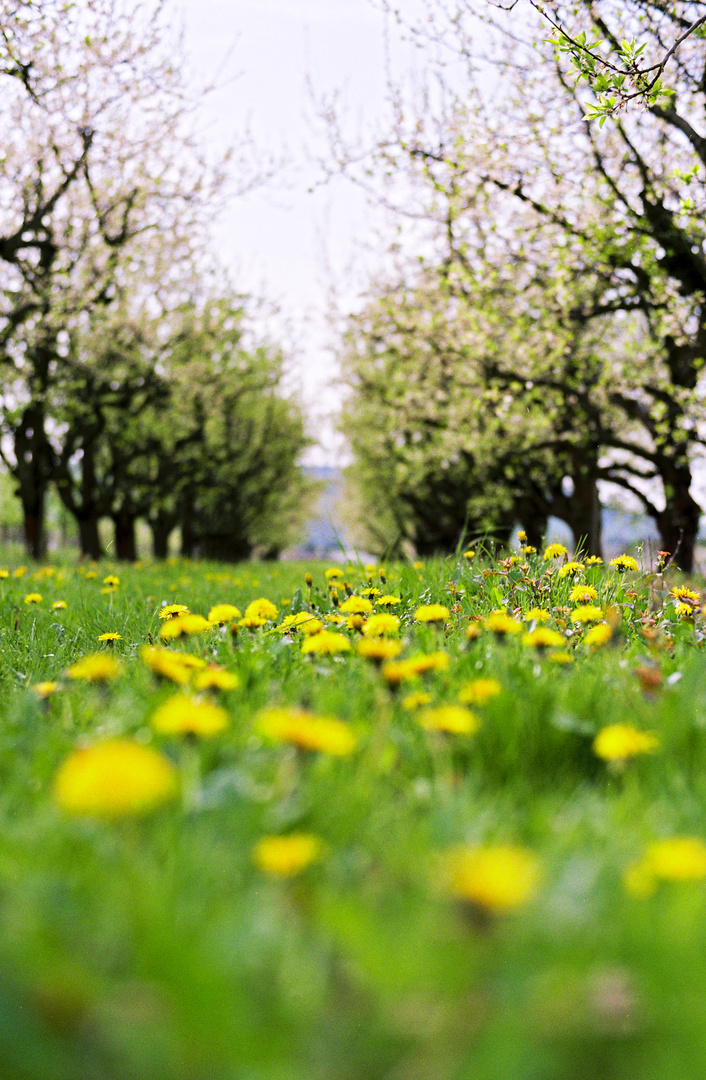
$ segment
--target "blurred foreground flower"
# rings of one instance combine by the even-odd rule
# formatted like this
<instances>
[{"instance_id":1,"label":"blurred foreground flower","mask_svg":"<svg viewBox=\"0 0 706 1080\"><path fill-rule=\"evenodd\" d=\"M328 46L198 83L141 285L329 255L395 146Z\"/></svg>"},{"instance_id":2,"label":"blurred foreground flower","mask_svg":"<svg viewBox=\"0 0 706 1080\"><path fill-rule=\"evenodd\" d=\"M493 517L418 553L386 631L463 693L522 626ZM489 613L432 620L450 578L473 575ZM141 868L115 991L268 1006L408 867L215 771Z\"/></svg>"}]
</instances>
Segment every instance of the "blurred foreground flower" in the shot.
<instances>
[{"instance_id":1,"label":"blurred foreground flower","mask_svg":"<svg viewBox=\"0 0 706 1080\"><path fill-rule=\"evenodd\" d=\"M202 668L206 666L206 661L201 658L183 653L177 653L165 648L153 646L143 646L140 651L140 655L143 662L154 674L180 685L186 684L190 679L194 668Z\"/></svg>"},{"instance_id":2,"label":"blurred foreground flower","mask_svg":"<svg viewBox=\"0 0 706 1080\"><path fill-rule=\"evenodd\" d=\"M490 914L499 914L513 909L530 900L537 891L541 875L539 862L534 853L523 847L512 845L459 848L450 850L442 857L441 872L445 890L453 895Z\"/></svg>"},{"instance_id":3,"label":"blurred foreground flower","mask_svg":"<svg viewBox=\"0 0 706 1080\"><path fill-rule=\"evenodd\" d=\"M483 705L489 700L501 693L501 685L496 679L490 678L478 678L463 685L458 695L458 700L464 704Z\"/></svg>"},{"instance_id":4,"label":"blurred foreground flower","mask_svg":"<svg viewBox=\"0 0 706 1080\"><path fill-rule=\"evenodd\" d=\"M296 875L320 857L324 847L319 838L311 834L295 833L285 836L263 836L253 848L253 860L258 868L272 876L286 877Z\"/></svg>"},{"instance_id":5,"label":"blurred foreground flower","mask_svg":"<svg viewBox=\"0 0 706 1080\"><path fill-rule=\"evenodd\" d=\"M495 611L490 613L485 622L486 628L498 636L519 634L523 629L522 624L512 617L508 615L503 611Z\"/></svg>"},{"instance_id":6,"label":"blurred foreground flower","mask_svg":"<svg viewBox=\"0 0 706 1080\"><path fill-rule=\"evenodd\" d=\"M149 748L128 740L116 739L74 751L59 768L54 783L54 798L62 810L72 815L89 816L110 820L145 814L173 798L178 792L178 775L176 769L164 756Z\"/></svg>"},{"instance_id":7,"label":"blurred foreground flower","mask_svg":"<svg viewBox=\"0 0 706 1080\"><path fill-rule=\"evenodd\" d=\"M702 839L693 837L675 837L654 842L646 850L640 860L627 869L623 878L626 888L635 895L645 896L654 893L660 881L677 881L700 880L706 878L706 844Z\"/></svg>"},{"instance_id":8,"label":"blurred foreground flower","mask_svg":"<svg viewBox=\"0 0 706 1080\"><path fill-rule=\"evenodd\" d=\"M377 613L369 617L363 625L362 630L363 635L370 638L379 637L383 637L398 634L400 626L400 620L397 616L386 613Z\"/></svg>"},{"instance_id":9,"label":"blurred foreground flower","mask_svg":"<svg viewBox=\"0 0 706 1080\"><path fill-rule=\"evenodd\" d=\"M162 640L173 640L184 635L188 636L202 633L212 628L213 624L201 615L190 613L176 615L166 620L160 629L159 635Z\"/></svg>"},{"instance_id":10,"label":"blurred foreground flower","mask_svg":"<svg viewBox=\"0 0 706 1080\"><path fill-rule=\"evenodd\" d=\"M88 655L67 669L67 675L72 679L95 683L111 681L119 677L122 672L122 668L119 662L112 656L105 652L101 653Z\"/></svg>"},{"instance_id":11,"label":"blurred foreground flower","mask_svg":"<svg viewBox=\"0 0 706 1080\"><path fill-rule=\"evenodd\" d=\"M268 710L261 714L256 725L257 732L273 741L288 742L303 749L321 752L336 756L344 756L353 752L357 746L357 738L348 725L335 718L321 717L293 707L282 707Z\"/></svg>"},{"instance_id":12,"label":"blurred foreground flower","mask_svg":"<svg viewBox=\"0 0 706 1080\"><path fill-rule=\"evenodd\" d=\"M351 641L343 635L332 631L323 630L319 633L309 636L302 646L302 653L306 654L311 653L322 655L335 655L342 652L350 651L352 647Z\"/></svg>"},{"instance_id":13,"label":"blurred foreground flower","mask_svg":"<svg viewBox=\"0 0 706 1080\"><path fill-rule=\"evenodd\" d=\"M210 610L207 617L209 622L215 625L220 625L241 618L241 613L239 609L233 605L224 603L213 606Z\"/></svg>"},{"instance_id":14,"label":"blurred foreground flower","mask_svg":"<svg viewBox=\"0 0 706 1080\"><path fill-rule=\"evenodd\" d=\"M653 752L659 748L660 741L657 735L652 732L641 731L627 724L614 724L603 728L598 733L593 743L593 749L597 756L608 761L624 761L631 757Z\"/></svg>"},{"instance_id":15,"label":"blurred foreground flower","mask_svg":"<svg viewBox=\"0 0 706 1080\"><path fill-rule=\"evenodd\" d=\"M425 708L418 715L418 723L427 730L444 732L450 734L468 735L473 734L478 730L480 724L476 715L468 709L461 705L445 705L432 708Z\"/></svg>"},{"instance_id":16,"label":"blurred foreground flower","mask_svg":"<svg viewBox=\"0 0 706 1080\"><path fill-rule=\"evenodd\" d=\"M430 604L428 605L422 605L415 610L414 617L415 621L425 623L445 622L449 618L450 612L446 606L439 604Z\"/></svg>"},{"instance_id":17,"label":"blurred foreground flower","mask_svg":"<svg viewBox=\"0 0 706 1080\"><path fill-rule=\"evenodd\" d=\"M364 658L377 662L381 662L393 659L402 651L403 646L401 642L387 638L377 637L379 638L363 638L357 642L356 647L357 653Z\"/></svg>"},{"instance_id":18,"label":"blurred foreground flower","mask_svg":"<svg viewBox=\"0 0 706 1080\"><path fill-rule=\"evenodd\" d=\"M583 639L584 644L591 646L595 648L607 643L612 638L612 629L605 623L601 623L594 626L588 631Z\"/></svg>"},{"instance_id":19,"label":"blurred foreground flower","mask_svg":"<svg viewBox=\"0 0 706 1080\"><path fill-rule=\"evenodd\" d=\"M176 693L156 709L151 719L151 724L154 730L162 734L179 734L209 737L219 734L229 726L230 720L228 713L222 708L207 700L200 700L181 693Z\"/></svg>"},{"instance_id":20,"label":"blurred foreground flower","mask_svg":"<svg viewBox=\"0 0 706 1080\"><path fill-rule=\"evenodd\" d=\"M566 639L559 632L544 626L539 626L535 630L523 634L522 642L525 647L534 647L539 649L550 648L560 648L566 644Z\"/></svg>"}]
</instances>

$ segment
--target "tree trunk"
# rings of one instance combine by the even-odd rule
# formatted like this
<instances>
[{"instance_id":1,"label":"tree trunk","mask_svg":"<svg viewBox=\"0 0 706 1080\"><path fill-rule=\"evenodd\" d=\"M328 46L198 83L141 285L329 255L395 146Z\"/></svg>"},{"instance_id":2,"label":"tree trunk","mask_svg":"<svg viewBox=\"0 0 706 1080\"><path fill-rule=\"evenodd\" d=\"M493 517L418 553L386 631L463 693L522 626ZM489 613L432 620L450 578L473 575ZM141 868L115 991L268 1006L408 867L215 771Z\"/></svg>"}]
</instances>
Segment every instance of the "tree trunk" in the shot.
<instances>
[{"instance_id":1,"label":"tree trunk","mask_svg":"<svg viewBox=\"0 0 706 1080\"><path fill-rule=\"evenodd\" d=\"M663 549L674 555L674 563L680 569L688 573L693 572L696 541L702 510L690 494L691 478L691 470L689 464L676 466L668 470L661 470L665 495L665 509L656 516L656 522L659 530Z\"/></svg>"},{"instance_id":2,"label":"tree trunk","mask_svg":"<svg viewBox=\"0 0 706 1080\"><path fill-rule=\"evenodd\" d=\"M244 561L250 558L252 551L252 546L246 538L238 534L212 534L202 538L202 556L213 560L232 563Z\"/></svg>"},{"instance_id":3,"label":"tree trunk","mask_svg":"<svg viewBox=\"0 0 706 1080\"><path fill-rule=\"evenodd\" d=\"M135 530L136 518L130 511L122 510L112 514L115 536L116 556L119 561L136 561L137 557L136 532Z\"/></svg>"},{"instance_id":4,"label":"tree trunk","mask_svg":"<svg viewBox=\"0 0 706 1080\"><path fill-rule=\"evenodd\" d=\"M573 476L574 491L569 500L570 519L568 522L573 532L575 548L586 556L597 556L603 559L602 536L602 508L600 502L596 477L591 473L578 473Z\"/></svg>"},{"instance_id":5,"label":"tree trunk","mask_svg":"<svg viewBox=\"0 0 706 1080\"><path fill-rule=\"evenodd\" d=\"M99 519L97 513L90 514L76 515L79 534L79 540L81 556L96 561L101 560L103 553L98 527Z\"/></svg>"},{"instance_id":6,"label":"tree trunk","mask_svg":"<svg viewBox=\"0 0 706 1080\"><path fill-rule=\"evenodd\" d=\"M154 558L162 560L167 558L169 553L169 539L172 529L172 522L166 522L159 518L150 521L149 524L152 535L152 550Z\"/></svg>"},{"instance_id":7,"label":"tree trunk","mask_svg":"<svg viewBox=\"0 0 706 1080\"><path fill-rule=\"evenodd\" d=\"M31 558L40 561L46 556L46 543L44 493L38 493L28 506L23 499L24 525L24 536L27 553Z\"/></svg>"}]
</instances>

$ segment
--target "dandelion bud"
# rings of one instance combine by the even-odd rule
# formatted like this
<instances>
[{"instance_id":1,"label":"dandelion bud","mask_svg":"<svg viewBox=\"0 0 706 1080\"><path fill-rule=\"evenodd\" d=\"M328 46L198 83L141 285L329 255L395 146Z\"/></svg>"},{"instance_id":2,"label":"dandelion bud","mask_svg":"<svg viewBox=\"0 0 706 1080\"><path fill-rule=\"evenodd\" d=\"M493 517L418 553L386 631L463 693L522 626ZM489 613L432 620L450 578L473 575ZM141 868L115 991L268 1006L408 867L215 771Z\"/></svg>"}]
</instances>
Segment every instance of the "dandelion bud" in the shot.
<instances>
[{"instance_id":1,"label":"dandelion bud","mask_svg":"<svg viewBox=\"0 0 706 1080\"><path fill-rule=\"evenodd\" d=\"M332 603L335 607L339 607L339 596L338 592L336 588L332 588L330 591L330 598Z\"/></svg>"},{"instance_id":2,"label":"dandelion bud","mask_svg":"<svg viewBox=\"0 0 706 1080\"><path fill-rule=\"evenodd\" d=\"M386 576L384 568L381 567L379 570L379 575L380 581L384 584L386 584Z\"/></svg>"},{"instance_id":3,"label":"dandelion bud","mask_svg":"<svg viewBox=\"0 0 706 1080\"><path fill-rule=\"evenodd\" d=\"M305 575L305 581L308 588L311 589L313 583L313 579L311 573L307 572Z\"/></svg>"}]
</instances>

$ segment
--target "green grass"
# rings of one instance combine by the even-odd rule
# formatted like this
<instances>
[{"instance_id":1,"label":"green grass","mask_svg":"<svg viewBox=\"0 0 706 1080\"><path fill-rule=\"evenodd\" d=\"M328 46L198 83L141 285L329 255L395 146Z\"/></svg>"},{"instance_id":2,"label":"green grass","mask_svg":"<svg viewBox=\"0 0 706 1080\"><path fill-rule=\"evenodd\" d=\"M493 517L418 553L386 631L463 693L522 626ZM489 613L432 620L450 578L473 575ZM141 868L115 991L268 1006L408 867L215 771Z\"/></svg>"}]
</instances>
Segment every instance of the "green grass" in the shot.
<instances>
[{"instance_id":1,"label":"green grass","mask_svg":"<svg viewBox=\"0 0 706 1080\"><path fill-rule=\"evenodd\" d=\"M265 596L284 614L297 609L335 616L321 564L166 565L36 568L0 581L0 1073L16 1080L549 1080L682 1080L706 1074L706 880L660 881L650 895L635 895L624 885L624 873L656 838L706 835L706 673L700 604L690 619L677 612L671 590L679 576L589 567L574 580L559 578L538 555L499 564L479 552L474 558L387 567L387 584L372 583L400 598L402 658L444 650L450 665L396 686L353 649L339 656L302 655L300 637L273 629L214 629L169 645L238 674L240 687L217 695L229 716L229 728L212 739L157 735L150 717L178 688L153 676L139 656L142 645L159 641L161 607L177 602L204 616L215 603L246 604ZM62 811L53 793L57 770L75 750L114 737L131 739L166 756L184 775L184 794L151 813L113 821ZM449 848L517 844L534 854L541 872L537 889L504 914L449 894L438 861ZM337 757L267 740L257 731L260 712L285 704L343 720L358 737L355 753ZM461 687L479 676L497 679L501 693L475 708L481 725L470 737L426 731L403 701L411 691L426 691L434 705L456 703ZM519 619L539 604L565 639L570 662L484 627L489 612L501 608ZM260 837L303 832L321 841L320 858L292 876L269 876L252 858ZM658 733L659 750L615 765L597 758L592 743L598 730L615 722ZM593 583L614 635L600 648L586 646L568 593L577 580ZM123 666L119 679L95 686L66 676L81 656L103 650L97 635L111 631L123 637L111 649ZM443 603L451 612L443 624L419 625L413 613L425 603ZM369 583L362 566L344 568L351 589L360 594ZM46 700L32 688L45 679L59 684ZM103 579L112 572L120 576L119 588L103 594ZM338 628L355 646L361 631L344 625Z\"/></svg>"}]
</instances>

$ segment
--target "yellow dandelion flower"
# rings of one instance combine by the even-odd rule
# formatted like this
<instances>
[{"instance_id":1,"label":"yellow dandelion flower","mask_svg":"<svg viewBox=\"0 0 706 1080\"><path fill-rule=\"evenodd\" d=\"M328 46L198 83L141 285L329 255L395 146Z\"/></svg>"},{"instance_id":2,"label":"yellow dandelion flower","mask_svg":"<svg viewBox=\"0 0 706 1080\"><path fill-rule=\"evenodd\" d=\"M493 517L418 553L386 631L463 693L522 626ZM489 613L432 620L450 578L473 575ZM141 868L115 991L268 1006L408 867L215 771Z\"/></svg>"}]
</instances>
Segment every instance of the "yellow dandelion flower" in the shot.
<instances>
[{"instance_id":1,"label":"yellow dandelion flower","mask_svg":"<svg viewBox=\"0 0 706 1080\"><path fill-rule=\"evenodd\" d=\"M245 610L244 617L247 619L261 619L267 621L274 621L279 615L278 608L269 600L265 598L259 598L248 604Z\"/></svg>"},{"instance_id":2,"label":"yellow dandelion flower","mask_svg":"<svg viewBox=\"0 0 706 1080\"><path fill-rule=\"evenodd\" d=\"M437 731L452 734L473 734L478 730L480 723L477 716L468 709L461 705L444 705L434 708L425 708L419 714L417 719L421 726L428 730Z\"/></svg>"},{"instance_id":3,"label":"yellow dandelion flower","mask_svg":"<svg viewBox=\"0 0 706 1080\"><path fill-rule=\"evenodd\" d=\"M311 834L295 833L285 836L264 836L258 841L253 850L253 861L258 868L268 875L278 877L288 877L298 874L320 858L323 851L323 845L319 838Z\"/></svg>"},{"instance_id":4,"label":"yellow dandelion flower","mask_svg":"<svg viewBox=\"0 0 706 1080\"><path fill-rule=\"evenodd\" d=\"M467 626L465 632L466 636L469 641L472 641L479 637L481 633L481 629L477 621L471 621Z\"/></svg>"},{"instance_id":5,"label":"yellow dandelion flower","mask_svg":"<svg viewBox=\"0 0 706 1080\"><path fill-rule=\"evenodd\" d=\"M238 675L217 666L212 665L195 675L193 685L196 690L211 689L217 689L225 691L229 691L240 687L240 679Z\"/></svg>"},{"instance_id":6,"label":"yellow dandelion flower","mask_svg":"<svg viewBox=\"0 0 706 1080\"><path fill-rule=\"evenodd\" d=\"M605 623L599 623L591 628L585 635L583 639L584 644L596 648L608 642L612 636L612 629Z\"/></svg>"},{"instance_id":7,"label":"yellow dandelion flower","mask_svg":"<svg viewBox=\"0 0 706 1080\"><path fill-rule=\"evenodd\" d=\"M609 564L617 570L623 572L628 570L638 572L639 570L639 566L636 560L632 557L622 553L621 555L611 560Z\"/></svg>"},{"instance_id":8,"label":"yellow dandelion flower","mask_svg":"<svg viewBox=\"0 0 706 1080\"><path fill-rule=\"evenodd\" d=\"M67 669L67 675L72 679L95 683L111 681L119 677L123 671L119 662L112 656L105 652L96 654L88 655Z\"/></svg>"},{"instance_id":9,"label":"yellow dandelion flower","mask_svg":"<svg viewBox=\"0 0 706 1080\"><path fill-rule=\"evenodd\" d=\"M459 848L446 853L442 858L442 878L449 893L479 908L489 914L501 914L512 910L527 902L536 894L541 878L540 864L535 854L526 848L512 845Z\"/></svg>"},{"instance_id":10,"label":"yellow dandelion flower","mask_svg":"<svg viewBox=\"0 0 706 1080\"><path fill-rule=\"evenodd\" d=\"M495 611L490 613L485 623L486 627L495 634L500 637L506 635L515 635L522 632L522 624L515 619L508 615L503 611Z\"/></svg>"},{"instance_id":11,"label":"yellow dandelion flower","mask_svg":"<svg viewBox=\"0 0 706 1080\"><path fill-rule=\"evenodd\" d=\"M18 566L13 572L13 577L17 579L21 578L26 575L27 571L27 566Z\"/></svg>"},{"instance_id":12,"label":"yellow dandelion flower","mask_svg":"<svg viewBox=\"0 0 706 1080\"><path fill-rule=\"evenodd\" d=\"M523 543L527 542L527 533L523 530L519 530L517 534L517 538L518 542Z\"/></svg>"},{"instance_id":13,"label":"yellow dandelion flower","mask_svg":"<svg viewBox=\"0 0 706 1080\"><path fill-rule=\"evenodd\" d=\"M221 625L235 620L241 618L241 611L232 604L223 603L214 606L210 610L207 617L208 621L215 625Z\"/></svg>"},{"instance_id":14,"label":"yellow dandelion flower","mask_svg":"<svg viewBox=\"0 0 706 1080\"><path fill-rule=\"evenodd\" d=\"M276 628L279 633L289 633L299 631L307 635L317 633L324 629L324 624L317 618L309 612L303 611L287 616Z\"/></svg>"},{"instance_id":15,"label":"yellow dandelion flower","mask_svg":"<svg viewBox=\"0 0 706 1080\"><path fill-rule=\"evenodd\" d=\"M335 756L344 756L353 752L357 746L357 738L348 725L335 718L318 716L301 709L289 707L268 710L261 714L255 728L260 734L273 741L290 743L306 750L317 751Z\"/></svg>"},{"instance_id":16,"label":"yellow dandelion flower","mask_svg":"<svg viewBox=\"0 0 706 1080\"><path fill-rule=\"evenodd\" d=\"M631 757L653 752L659 748L660 740L654 732L641 731L628 724L619 723L602 728L595 737L593 744L593 750L597 756L607 761L624 761Z\"/></svg>"},{"instance_id":17,"label":"yellow dandelion flower","mask_svg":"<svg viewBox=\"0 0 706 1080\"><path fill-rule=\"evenodd\" d=\"M559 665L567 665L574 662L574 658L570 653L560 650L549 654L549 661Z\"/></svg>"},{"instance_id":18,"label":"yellow dandelion flower","mask_svg":"<svg viewBox=\"0 0 706 1080\"><path fill-rule=\"evenodd\" d=\"M227 711L209 701L192 698L180 692L174 695L157 708L151 718L151 724L155 731L166 735L188 734L209 737L219 734L229 726L230 720Z\"/></svg>"},{"instance_id":19,"label":"yellow dandelion flower","mask_svg":"<svg viewBox=\"0 0 706 1080\"><path fill-rule=\"evenodd\" d=\"M115 575L107 575L103 580L103 585L109 589L113 590L118 588L120 584L120 579Z\"/></svg>"},{"instance_id":20,"label":"yellow dandelion flower","mask_svg":"<svg viewBox=\"0 0 706 1080\"><path fill-rule=\"evenodd\" d=\"M350 615L367 615L372 613L374 609L371 601L367 598L356 596L350 596L344 602L340 604L340 611Z\"/></svg>"},{"instance_id":21,"label":"yellow dandelion flower","mask_svg":"<svg viewBox=\"0 0 706 1080\"><path fill-rule=\"evenodd\" d=\"M534 621L541 624L545 623L551 618L551 614L548 610L536 607L529 610L523 617L525 621L529 622Z\"/></svg>"},{"instance_id":22,"label":"yellow dandelion flower","mask_svg":"<svg viewBox=\"0 0 706 1080\"><path fill-rule=\"evenodd\" d=\"M401 603L401 598L392 594L380 595L376 600L376 607L388 607L395 606Z\"/></svg>"},{"instance_id":23,"label":"yellow dandelion flower","mask_svg":"<svg viewBox=\"0 0 706 1080\"><path fill-rule=\"evenodd\" d=\"M67 603L62 600L57 600L52 603L51 608L54 611L63 610L67 608Z\"/></svg>"},{"instance_id":24,"label":"yellow dandelion flower","mask_svg":"<svg viewBox=\"0 0 706 1080\"><path fill-rule=\"evenodd\" d=\"M40 698L45 699L58 690L60 687L59 683L55 681L42 681L32 686L32 689Z\"/></svg>"},{"instance_id":25,"label":"yellow dandelion flower","mask_svg":"<svg viewBox=\"0 0 706 1080\"><path fill-rule=\"evenodd\" d=\"M450 612L446 606L439 604L431 604L427 605L422 605L415 610L414 617L415 621L423 623L440 623L444 622L449 618Z\"/></svg>"},{"instance_id":26,"label":"yellow dandelion flower","mask_svg":"<svg viewBox=\"0 0 706 1080\"><path fill-rule=\"evenodd\" d=\"M465 684L459 692L458 697L459 701L464 704L469 704L482 706L488 701L501 693L501 686L499 682L492 678L478 678Z\"/></svg>"},{"instance_id":27,"label":"yellow dandelion flower","mask_svg":"<svg viewBox=\"0 0 706 1080\"><path fill-rule=\"evenodd\" d=\"M586 566L595 566L603 564L603 558L596 556L590 556L585 559Z\"/></svg>"},{"instance_id":28,"label":"yellow dandelion flower","mask_svg":"<svg viewBox=\"0 0 706 1080\"><path fill-rule=\"evenodd\" d=\"M266 618L254 615L248 616L247 614L238 621L237 625L240 627L250 629L256 629L266 625L268 621Z\"/></svg>"},{"instance_id":29,"label":"yellow dandelion flower","mask_svg":"<svg viewBox=\"0 0 706 1080\"><path fill-rule=\"evenodd\" d=\"M415 561L411 564L413 569L418 572L422 571L424 568L424 563L421 561Z\"/></svg>"},{"instance_id":30,"label":"yellow dandelion flower","mask_svg":"<svg viewBox=\"0 0 706 1080\"><path fill-rule=\"evenodd\" d=\"M548 545L543 554L543 560L548 561L552 559L567 556L568 558L568 551L565 546L558 543Z\"/></svg>"},{"instance_id":31,"label":"yellow dandelion flower","mask_svg":"<svg viewBox=\"0 0 706 1080\"><path fill-rule=\"evenodd\" d=\"M571 621L577 623L598 622L604 618L604 610L594 605L588 604L577 607L571 614Z\"/></svg>"},{"instance_id":32,"label":"yellow dandelion flower","mask_svg":"<svg viewBox=\"0 0 706 1080\"><path fill-rule=\"evenodd\" d=\"M393 659L402 651L402 644L398 641L380 637L378 638L363 638L357 642L356 647L357 653L364 658L377 662Z\"/></svg>"},{"instance_id":33,"label":"yellow dandelion flower","mask_svg":"<svg viewBox=\"0 0 706 1080\"><path fill-rule=\"evenodd\" d=\"M475 549L468 549L463 553L463 557L469 561L473 559L475 555Z\"/></svg>"},{"instance_id":34,"label":"yellow dandelion flower","mask_svg":"<svg viewBox=\"0 0 706 1080\"><path fill-rule=\"evenodd\" d=\"M331 581L336 579L340 579L344 577L344 571L339 567L333 567L335 568L330 568L325 571L325 577L327 581Z\"/></svg>"},{"instance_id":35,"label":"yellow dandelion flower","mask_svg":"<svg viewBox=\"0 0 706 1080\"><path fill-rule=\"evenodd\" d=\"M628 868L623 877L626 888L635 895L649 895L654 892L660 881L680 882L706 879L706 844L702 839L694 837L675 837L654 842L648 847L639 861Z\"/></svg>"},{"instance_id":36,"label":"yellow dandelion flower","mask_svg":"<svg viewBox=\"0 0 706 1080\"><path fill-rule=\"evenodd\" d=\"M35 592L26 594L24 598L24 603L29 605L32 604L37 604L42 602L42 598L41 594Z\"/></svg>"},{"instance_id":37,"label":"yellow dandelion flower","mask_svg":"<svg viewBox=\"0 0 706 1080\"><path fill-rule=\"evenodd\" d=\"M400 703L405 710L412 711L424 706L430 704L432 700L432 696L429 692L419 691L405 696Z\"/></svg>"},{"instance_id":38,"label":"yellow dandelion flower","mask_svg":"<svg viewBox=\"0 0 706 1080\"><path fill-rule=\"evenodd\" d=\"M382 675L390 685L395 685L402 681L415 678L422 674L433 671L444 671L450 666L450 658L448 654L443 652L427 653L401 660L393 660L382 665Z\"/></svg>"},{"instance_id":39,"label":"yellow dandelion flower","mask_svg":"<svg viewBox=\"0 0 706 1080\"><path fill-rule=\"evenodd\" d=\"M0 570L0 580L7 579L9 576L9 570L4 568Z\"/></svg>"},{"instance_id":40,"label":"yellow dandelion flower","mask_svg":"<svg viewBox=\"0 0 706 1080\"><path fill-rule=\"evenodd\" d=\"M566 640L559 632L543 626L539 626L533 631L523 634L522 642L524 646L539 648L560 648L566 644Z\"/></svg>"},{"instance_id":41,"label":"yellow dandelion flower","mask_svg":"<svg viewBox=\"0 0 706 1080\"><path fill-rule=\"evenodd\" d=\"M598 598L598 591L592 586L585 584L577 584L570 589L569 598L571 602L583 604L587 604Z\"/></svg>"},{"instance_id":42,"label":"yellow dandelion flower","mask_svg":"<svg viewBox=\"0 0 706 1080\"><path fill-rule=\"evenodd\" d=\"M100 642L104 642L111 645L117 641L123 640L122 636L118 633L114 632L106 632L98 636L97 640Z\"/></svg>"},{"instance_id":43,"label":"yellow dandelion flower","mask_svg":"<svg viewBox=\"0 0 706 1080\"><path fill-rule=\"evenodd\" d=\"M167 679L179 685L184 685L191 679L192 667L184 662L185 658L184 654L178 654L166 649L153 646L143 646L140 652L141 660L154 674ZM205 666L205 661L200 661L200 665Z\"/></svg>"},{"instance_id":44,"label":"yellow dandelion flower","mask_svg":"<svg viewBox=\"0 0 706 1080\"><path fill-rule=\"evenodd\" d=\"M186 613L167 619L160 629L159 636L164 641L177 639L182 636L189 636L199 634L211 629L213 624L201 615Z\"/></svg>"},{"instance_id":45,"label":"yellow dandelion flower","mask_svg":"<svg viewBox=\"0 0 706 1080\"><path fill-rule=\"evenodd\" d=\"M72 815L87 816L110 820L146 814L174 798L178 791L178 775L176 769L163 755L143 745L128 740L114 739L75 751L63 762L56 775L53 791L55 800L63 811Z\"/></svg>"},{"instance_id":46,"label":"yellow dandelion flower","mask_svg":"<svg viewBox=\"0 0 706 1080\"><path fill-rule=\"evenodd\" d=\"M165 605L159 612L159 620L168 620L184 614L188 614L189 610L187 606L182 604L173 604L169 605Z\"/></svg>"},{"instance_id":47,"label":"yellow dandelion flower","mask_svg":"<svg viewBox=\"0 0 706 1080\"><path fill-rule=\"evenodd\" d=\"M700 604L701 601L701 597L700 593L685 587L674 587L671 591L671 596L676 599L686 603L692 606Z\"/></svg>"},{"instance_id":48,"label":"yellow dandelion flower","mask_svg":"<svg viewBox=\"0 0 706 1080\"><path fill-rule=\"evenodd\" d=\"M400 620L397 616L387 613L377 613L369 617L365 622L362 628L363 635L367 637L382 637L394 635L399 632L400 624Z\"/></svg>"},{"instance_id":49,"label":"yellow dandelion flower","mask_svg":"<svg viewBox=\"0 0 706 1080\"><path fill-rule=\"evenodd\" d=\"M559 578L572 577L581 572L585 569L584 563L575 561L571 561L564 564L559 568L558 575Z\"/></svg>"},{"instance_id":50,"label":"yellow dandelion flower","mask_svg":"<svg viewBox=\"0 0 706 1080\"><path fill-rule=\"evenodd\" d=\"M334 655L352 650L351 641L343 635L332 631L324 630L311 636L303 644L301 650L303 654Z\"/></svg>"}]
</instances>

